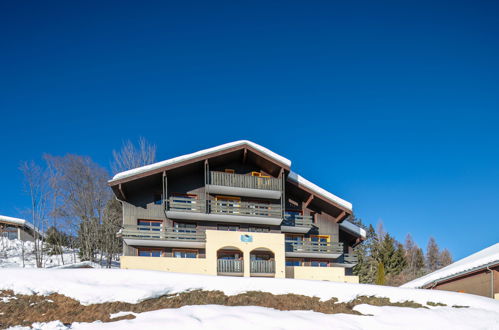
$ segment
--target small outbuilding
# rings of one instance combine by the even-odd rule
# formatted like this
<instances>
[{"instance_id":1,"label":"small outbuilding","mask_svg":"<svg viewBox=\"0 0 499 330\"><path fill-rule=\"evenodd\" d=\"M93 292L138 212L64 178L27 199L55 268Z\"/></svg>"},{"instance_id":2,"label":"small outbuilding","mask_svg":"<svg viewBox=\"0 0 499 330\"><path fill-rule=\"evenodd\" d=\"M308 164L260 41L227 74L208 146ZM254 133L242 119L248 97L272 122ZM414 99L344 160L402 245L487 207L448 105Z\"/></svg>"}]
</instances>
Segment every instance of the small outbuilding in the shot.
<instances>
[{"instance_id":1,"label":"small outbuilding","mask_svg":"<svg viewBox=\"0 0 499 330\"><path fill-rule=\"evenodd\" d=\"M0 237L5 237L9 239L18 239L24 241L34 241L35 233L36 231L39 235L43 236L31 223L23 219L11 217L0 215Z\"/></svg>"},{"instance_id":2,"label":"small outbuilding","mask_svg":"<svg viewBox=\"0 0 499 330\"><path fill-rule=\"evenodd\" d=\"M499 243L498 243L431 273L402 285L401 287L433 289L460 292L478 295L492 298L499 299Z\"/></svg>"}]
</instances>

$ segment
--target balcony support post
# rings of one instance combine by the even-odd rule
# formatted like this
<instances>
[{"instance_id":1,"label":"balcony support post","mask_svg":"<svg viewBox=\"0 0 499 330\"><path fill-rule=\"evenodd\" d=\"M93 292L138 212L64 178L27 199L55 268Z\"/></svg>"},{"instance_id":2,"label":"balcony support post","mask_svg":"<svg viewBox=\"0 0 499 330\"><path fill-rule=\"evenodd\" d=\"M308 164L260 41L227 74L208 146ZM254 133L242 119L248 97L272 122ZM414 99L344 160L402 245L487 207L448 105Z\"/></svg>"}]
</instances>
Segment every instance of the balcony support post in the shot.
<instances>
[{"instance_id":1,"label":"balcony support post","mask_svg":"<svg viewBox=\"0 0 499 330\"><path fill-rule=\"evenodd\" d=\"M208 196L208 189L210 182L210 174L209 163L207 159L206 159L204 163L204 173L205 183L204 196L204 200L205 206L204 204L205 212L205 213L209 213Z\"/></svg>"},{"instance_id":2,"label":"balcony support post","mask_svg":"<svg viewBox=\"0 0 499 330\"><path fill-rule=\"evenodd\" d=\"M339 216L335 219L336 223L339 223L344 220L346 213L345 211L342 211Z\"/></svg>"},{"instance_id":3,"label":"balcony support post","mask_svg":"<svg viewBox=\"0 0 499 330\"><path fill-rule=\"evenodd\" d=\"M281 168L279 173L279 177L281 181L281 219L284 220L285 210L285 185L284 172L284 168Z\"/></svg>"},{"instance_id":4,"label":"balcony support post","mask_svg":"<svg viewBox=\"0 0 499 330\"><path fill-rule=\"evenodd\" d=\"M163 171L162 180L162 194L164 210L168 210L168 205L167 186L167 178L166 171Z\"/></svg>"}]
</instances>

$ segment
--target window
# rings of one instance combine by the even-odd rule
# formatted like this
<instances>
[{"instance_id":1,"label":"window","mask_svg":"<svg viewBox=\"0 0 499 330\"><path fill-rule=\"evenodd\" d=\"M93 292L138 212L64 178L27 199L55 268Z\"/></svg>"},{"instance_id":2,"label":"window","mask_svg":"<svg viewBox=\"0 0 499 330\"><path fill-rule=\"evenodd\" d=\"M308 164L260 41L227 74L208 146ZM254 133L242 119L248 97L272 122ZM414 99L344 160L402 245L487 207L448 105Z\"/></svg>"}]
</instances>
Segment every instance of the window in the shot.
<instances>
[{"instance_id":1,"label":"window","mask_svg":"<svg viewBox=\"0 0 499 330\"><path fill-rule=\"evenodd\" d=\"M252 176L260 177L261 175L261 173L256 171L252 171L251 173L251 177Z\"/></svg>"},{"instance_id":2,"label":"window","mask_svg":"<svg viewBox=\"0 0 499 330\"><path fill-rule=\"evenodd\" d=\"M311 236L311 240L312 242L316 242L325 243L330 242L330 236L328 235L313 235Z\"/></svg>"},{"instance_id":3,"label":"window","mask_svg":"<svg viewBox=\"0 0 499 330\"><path fill-rule=\"evenodd\" d=\"M250 258L252 259L250 260L255 260L268 261L272 259L272 256L268 254L251 254Z\"/></svg>"},{"instance_id":4,"label":"window","mask_svg":"<svg viewBox=\"0 0 499 330\"><path fill-rule=\"evenodd\" d=\"M301 266L302 264L302 260L300 259L286 259L286 266Z\"/></svg>"},{"instance_id":5,"label":"window","mask_svg":"<svg viewBox=\"0 0 499 330\"><path fill-rule=\"evenodd\" d=\"M225 173L228 173L235 174L235 170L233 169L225 169Z\"/></svg>"},{"instance_id":6,"label":"window","mask_svg":"<svg viewBox=\"0 0 499 330\"><path fill-rule=\"evenodd\" d=\"M270 228L268 227L262 227L250 226L248 230L250 232L269 232L270 230Z\"/></svg>"},{"instance_id":7,"label":"window","mask_svg":"<svg viewBox=\"0 0 499 330\"><path fill-rule=\"evenodd\" d=\"M303 241L303 235L286 235L285 238L285 240L299 241Z\"/></svg>"},{"instance_id":8,"label":"window","mask_svg":"<svg viewBox=\"0 0 499 330\"><path fill-rule=\"evenodd\" d=\"M239 231L239 226L237 225L218 225L218 230L225 231Z\"/></svg>"},{"instance_id":9,"label":"window","mask_svg":"<svg viewBox=\"0 0 499 330\"><path fill-rule=\"evenodd\" d=\"M189 233L196 232L196 227L198 226L194 223L189 223L175 222L174 225L175 232L185 232Z\"/></svg>"},{"instance_id":10,"label":"window","mask_svg":"<svg viewBox=\"0 0 499 330\"><path fill-rule=\"evenodd\" d=\"M159 193L155 193L157 194L154 194L153 198L155 206L156 205L161 205L163 201L162 196L163 195Z\"/></svg>"},{"instance_id":11,"label":"window","mask_svg":"<svg viewBox=\"0 0 499 330\"><path fill-rule=\"evenodd\" d=\"M138 248L138 256L145 257L160 257L163 251L160 249Z\"/></svg>"},{"instance_id":12,"label":"window","mask_svg":"<svg viewBox=\"0 0 499 330\"><path fill-rule=\"evenodd\" d=\"M328 261L318 260L312 260L311 262L311 266L314 267L328 267L328 263L329 263Z\"/></svg>"},{"instance_id":13,"label":"window","mask_svg":"<svg viewBox=\"0 0 499 330\"><path fill-rule=\"evenodd\" d=\"M140 230L146 230L159 231L161 230L162 222L164 221L160 220L147 220L139 219L137 223L137 224L142 227L137 228Z\"/></svg>"},{"instance_id":14,"label":"window","mask_svg":"<svg viewBox=\"0 0 499 330\"><path fill-rule=\"evenodd\" d=\"M196 250L173 250L173 257L176 258L197 258L197 255L198 251Z\"/></svg>"}]
</instances>

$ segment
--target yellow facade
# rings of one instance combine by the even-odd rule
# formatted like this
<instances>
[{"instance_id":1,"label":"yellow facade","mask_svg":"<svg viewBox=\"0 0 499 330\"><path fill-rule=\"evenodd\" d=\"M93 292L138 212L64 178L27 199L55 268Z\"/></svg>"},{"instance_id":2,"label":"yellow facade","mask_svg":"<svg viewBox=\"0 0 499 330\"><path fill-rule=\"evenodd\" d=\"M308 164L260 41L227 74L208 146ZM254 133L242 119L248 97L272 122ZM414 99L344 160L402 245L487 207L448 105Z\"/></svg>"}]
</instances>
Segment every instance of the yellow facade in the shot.
<instances>
[{"instance_id":1,"label":"yellow facade","mask_svg":"<svg viewBox=\"0 0 499 330\"><path fill-rule=\"evenodd\" d=\"M251 277L250 270L251 253L262 251L270 251L274 255L275 265L275 278L286 278L285 253L285 235L276 233L263 233L231 231L206 230L206 257L194 259L189 258L155 257L121 256L121 268L126 269L138 269L155 270L182 273L217 275L217 252L220 250L238 250L242 252L244 265L243 269L245 277ZM293 278L297 279L312 280L322 280L354 283L358 283L358 276L345 276L345 269L341 267L325 267L295 266L292 273L294 274Z\"/></svg>"}]
</instances>

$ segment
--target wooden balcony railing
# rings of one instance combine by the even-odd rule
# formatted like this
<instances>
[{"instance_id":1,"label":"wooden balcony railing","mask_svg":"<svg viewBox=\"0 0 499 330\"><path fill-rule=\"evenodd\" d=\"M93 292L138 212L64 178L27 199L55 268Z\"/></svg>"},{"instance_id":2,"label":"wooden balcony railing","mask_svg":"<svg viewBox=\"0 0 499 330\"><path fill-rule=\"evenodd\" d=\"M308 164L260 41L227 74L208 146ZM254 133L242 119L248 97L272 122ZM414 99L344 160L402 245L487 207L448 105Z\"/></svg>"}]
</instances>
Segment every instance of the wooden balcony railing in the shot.
<instances>
[{"instance_id":1,"label":"wooden balcony railing","mask_svg":"<svg viewBox=\"0 0 499 330\"><path fill-rule=\"evenodd\" d=\"M170 228L151 226L143 226L125 225L121 233L124 238L143 239L162 240L189 241L193 241L206 242L206 236L205 232L188 229L178 228Z\"/></svg>"},{"instance_id":2,"label":"wooden balcony railing","mask_svg":"<svg viewBox=\"0 0 499 330\"><path fill-rule=\"evenodd\" d=\"M169 210L174 211L188 212L207 213L248 216L263 217L281 218L282 214L281 204L273 204L255 203L226 200L207 200L209 201L188 197L170 197L168 201Z\"/></svg>"},{"instance_id":3,"label":"wooden balcony railing","mask_svg":"<svg viewBox=\"0 0 499 330\"><path fill-rule=\"evenodd\" d=\"M343 256L343 259L344 263L349 264L356 264L358 263L358 259L357 255L353 254L346 254L346 252Z\"/></svg>"},{"instance_id":4,"label":"wooden balcony railing","mask_svg":"<svg viewBox=\"0 0 499 330\"><path fill-rule=\"evenodd\" d=\"M214 171L210 171L210 184L215 185L234 187L241 188L261 189L266 190L281 191L282 187L282 179L270 177L260 177L248 175L237 174Z\"/></svg>"},{"instance_id":5,"label":"wooden balcony railing","mask_svg":"<svg viewBox=\"0 0 499 330\"><path fill-rule=\"evenodd\" d=\"M272 260L251 260L250 265L251 265L250 269L251 273L260 274L271 274L275 273L275 262Z\"/></svg>"},{"instance_id":6,"label":"wooden balcony railing","mask_svg":"<svg viewBox=\"0 0 499 330\"><path fill-rule=\"evenodd\" d=\"M303 215L294 213L286 212L285 211L284 218L282 225L285 226L302 227L311 228L313 224L313 217L308 215Z\"/></svg>"},{"instance_id":7,"label":"wooden balcony railing","mask_svg":"<svg viewBox=\"0 0 499 330\"><path fill-rule=\"evenodd\" d=\"M243 260L222 259L218 259L217 262L217 272L220 273L233 273L242 274L243 272Z\"/></svg>"},{"instance_id":8,"label":"wooden balcony railing","mask_svg":"<svg viewBox=\"0 0 499 330\"><path fill-rule=\"evenodd\" d=\"M193 198L195 197L181 197L173 196L168 198L168 205L170 210L190 212L194 212L205 213L206 211L206 204L204 200Z\"/></svg>"},{"instance_id":9,"label":"wooden balcony railing","mask_svg":"<svg viewBox=\"0 0 499 330\"><path fill-rule=\"evenodd\" d=\"M343 243L339 242L326 242L306 241L290 240L286 240L285 243L286 248L286 252L296 252L313 253L336 254L343 254Z\"/></svg>"},{"instance_id":10,"label":"wooden balcony railing","mask_svg":"<svg viewBox=\"0 0 499 330\"><path fill-rule=\"evenodd\" d=\"M265 217L279 218L282 216L281 205L277 204L265 204L245 202L231 201L219 200L217 201L213 200L208 201L209 209L210 213L236 215L246 216Z\"/></svg>"}]
</instances>

